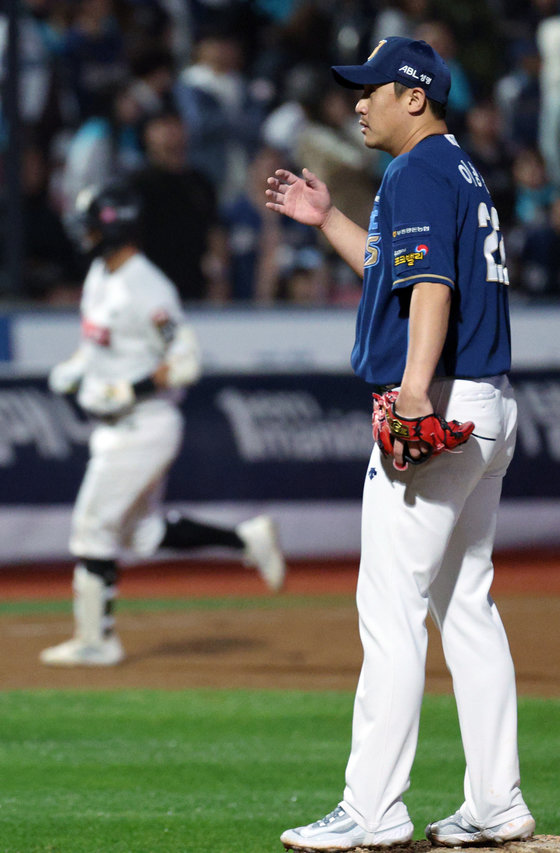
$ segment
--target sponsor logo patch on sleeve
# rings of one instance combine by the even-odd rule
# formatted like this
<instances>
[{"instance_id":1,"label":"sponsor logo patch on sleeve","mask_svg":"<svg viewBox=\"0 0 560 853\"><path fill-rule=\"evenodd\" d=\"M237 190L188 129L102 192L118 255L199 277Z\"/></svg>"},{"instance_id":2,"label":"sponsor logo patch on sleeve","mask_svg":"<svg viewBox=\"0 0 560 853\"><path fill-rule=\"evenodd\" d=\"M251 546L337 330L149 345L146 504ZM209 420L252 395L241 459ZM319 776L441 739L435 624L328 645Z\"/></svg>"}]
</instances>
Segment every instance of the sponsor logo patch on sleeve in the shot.
<instances>
[{"instance_id":1,"label":"sponsor logo patch on sleeve","mask_svg":"<svg viewBox=\"0 0 560 853\"><path fill-rule=\"evenodd\" d=\"M428 224L421 223L409 225L396 226L392 233L393 266L396 275L406 274L415 269L428 269L430 265L430 228Z\"/></svg>"},{"instance_id":2,"label":"sponsor logo patch on sleeve","mask_svg":"<svg viewBox=\"0 0 560 853\"><path fill-rule=\"evenodd\" d=\"M101 326L88 318L84 317L81 322L81 331L82 337L92 341L98 346L107 347L111 346L111 330L107 327Z\"/></svg>"},{"instance_id":3,"label":"sponsor logo patch on sleeve","mask_svg":"<svg viewBox=\"0 0 560 853\"><path fill-rule=\"evenodd\" d=\"M175 335L176 325L175 321L171 318L168 312L164 309L160 309L152 314L152 321L160 335L166 343L170 343L173 339Z\"/></svg>"}]
</instances>

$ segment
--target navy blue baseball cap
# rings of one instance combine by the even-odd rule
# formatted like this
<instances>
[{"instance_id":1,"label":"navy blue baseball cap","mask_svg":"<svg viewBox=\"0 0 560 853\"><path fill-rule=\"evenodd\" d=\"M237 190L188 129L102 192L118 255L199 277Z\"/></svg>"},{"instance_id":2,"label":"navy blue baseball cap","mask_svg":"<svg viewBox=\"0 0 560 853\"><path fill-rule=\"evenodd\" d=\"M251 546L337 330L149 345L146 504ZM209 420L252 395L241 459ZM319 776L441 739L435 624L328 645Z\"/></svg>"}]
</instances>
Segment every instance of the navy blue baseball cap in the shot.
<instances>
[{"instance_id":1,"label":"navy blue baseball cap","mask_svg":"<svg viewBox=\"0 0 560 853\"><path fill-rule=\"evenodd\" d=\"M380 85L392 82L399 82L410 88L418 86L425 90L428 98L442 104L446 104L451 83L450 73L447 65L440 55L426 42L402 37L393 36L380 41L365 63L353 66L333 66L332 71L337 82L346 88L359 89L369 85Z\"/></svg>"}]
</instances>

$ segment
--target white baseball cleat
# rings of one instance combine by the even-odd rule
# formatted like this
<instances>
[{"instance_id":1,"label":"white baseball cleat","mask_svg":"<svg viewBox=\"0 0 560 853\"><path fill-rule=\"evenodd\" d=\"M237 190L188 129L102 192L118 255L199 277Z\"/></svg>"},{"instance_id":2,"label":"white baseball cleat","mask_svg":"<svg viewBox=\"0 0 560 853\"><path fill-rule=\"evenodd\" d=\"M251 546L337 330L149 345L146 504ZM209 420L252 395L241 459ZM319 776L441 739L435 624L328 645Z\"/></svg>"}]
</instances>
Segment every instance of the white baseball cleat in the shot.
<instances>
[{"instance_id":1,"label":"white baseball cleat","mask_svg":"<svg viewBox=\"0 0 560 853\"><path fill-rule=\"evenodd\" d=\"M244 544L244 560L245 564L256 568L262 578L271 590L278 591L282 588L285 579L286 569L285 561L278 544L275 524L269 516L261 515L240 523L235 529Z\"/></svg>"},{"instance_id":2,"label":"white baseball cleat","mask_svg":"<svg viewBox=\"0 0 560 853\"><path fill-rule=\"evenodd\" d=\"M491 827L483 828L477 827L469 823L458 810L454 815L428 825L425 831L427 837L433 844L454 847L469 846L486 842L500 844L515 840L526 840L533 835L535 828L535 821L530 813L521 816Z\"/></svg>"},{"instance_id":3,"label":"white baseball cleat","mask_svg":"<svg viewBox=\"0 0 560 853\"><path fill-rule=\"evenodd\" d=\"M285 848L304 853L315 853L319 851L326 853L340 853L364 848L389 847L406 843L412 839L414 825L409 821L389 829L370 832L359 826L340 804L335 810L321 819L308 825L285 831L280 838Z\"/></svg>"},{"instance_id":4,"label":"white baseball cleat","mask_svg":"<svg viewBox=\"0 0 560 853\"><path fill-rule=\"evenodd\" d=\"M46 649L41 652L39 658L42 663L51 666L69 667L80 666L113 666L118 664L126 657L120 641L116 634L108 637L95 642L86 642L78 638L74 638L58 645Z\"/></svg>"}]
</instances>

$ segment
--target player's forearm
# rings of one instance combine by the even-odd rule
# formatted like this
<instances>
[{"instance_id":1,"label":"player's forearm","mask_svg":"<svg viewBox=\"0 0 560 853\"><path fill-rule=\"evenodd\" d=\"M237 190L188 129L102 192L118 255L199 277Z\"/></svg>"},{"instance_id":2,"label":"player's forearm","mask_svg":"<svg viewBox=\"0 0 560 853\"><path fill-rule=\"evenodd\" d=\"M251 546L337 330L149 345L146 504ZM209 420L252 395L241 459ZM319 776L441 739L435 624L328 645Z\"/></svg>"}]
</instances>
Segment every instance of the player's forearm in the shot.
<instances>
[{"instance_id":1,"label":"player's forearm","mask_svg":"<svg viewBox=\"0 0 560 853\"><path fill-rule=\"evenodd\" d=\"M397 406L399 413L406 418L430 413L432 409L428 396L429 388L442 352L448 329L450 307L452 294L450 288L445 285L428 282L422 282L415 285L411 297L409 323L409 339L406 364Z\"/></svg>"},{"instance_id":2,"label":"player's forearm","mask_svg":"<svg viewBox=\"0 0 560 853\"><path fill-rule=\"evenodd\" d=\"M171 343L164 358L153 375L153 379L158 387L185 387L197 382L201 374L201 353L199 343L193 329L188 324L184 323L178 325Z\"/></svg>"},{"instance_id":3,"label":"player's forearm","mask_svg":"<svg viewBox=\"0 0 560 853\"><path fill-rule=\"evenodd\" d=\"M76 392L87 366L88 358L86 347L82 344L73 354L70 358L65 361L59 363L52 368L48 377L48 384L51 391L58 394L68 394Z\"/></svg>"},{"instance_id":4,"label":"player's forearm","mask_svg":"<svg viewBox=\"0 0 560 853\"><path fill-rule=\"evenodd\" d=\"M319 227L321 231L335 250L354 271L363 279L363 272L367 231L359 226L345 215L337 208L333 206L329 211L324 223Z\"/></svg>"}]
</instances>

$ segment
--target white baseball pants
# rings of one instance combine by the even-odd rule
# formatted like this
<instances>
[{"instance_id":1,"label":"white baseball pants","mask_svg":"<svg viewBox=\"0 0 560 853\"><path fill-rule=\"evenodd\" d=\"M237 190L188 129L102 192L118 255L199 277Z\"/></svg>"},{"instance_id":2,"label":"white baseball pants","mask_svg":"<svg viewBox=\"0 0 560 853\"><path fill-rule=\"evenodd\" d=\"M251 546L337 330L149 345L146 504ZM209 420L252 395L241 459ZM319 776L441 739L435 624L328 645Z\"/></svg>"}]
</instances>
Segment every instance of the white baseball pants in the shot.
<instances>
[{"instance_id":1,"label":"white baseball pants","mask_svg":"<svg viewBox=\"0 0 560 853\"><path fill-rule=\"evenodd\" d=\"M492 552L502 480L514 451L517 415L516 404L507 377L479 380L435 380L430 394L435 410L450 419L475 421L475 433L457 453L445 453L427 462L398 473L375 445L363 493L362 550L357 599L364 658L355 700L351 754L347 766L343 806L360 825L370 831L394 827L409 819L402 795L410 785L410 773L415 754L424 684L427 641L426 619L428 608L441 632L446 662L452 675L466 762L463 814L471 823L485 828L527 812L520 790L517 744L517 707L514 669L504 628L489 592L493 577Z\"/></svg>"},{"instance_id":2,"label":"white baseball pants","mask_svg":"<svg viewBox=\"0 0 560 853\"><path fill-rule=\"evenodd\" d=\"M90 439L90 457L73 511L70 550L75 556L103 559L116 559L123 548L130 548L140 556L150 556L158 546L164 534L165 523L162 516L161 503L166 474L179 450L182 434L182 416L175 406L165 400L154 400L138 404L130 414L110 425L102 423L95 428Z\"/></svg>"}]
</instances>

